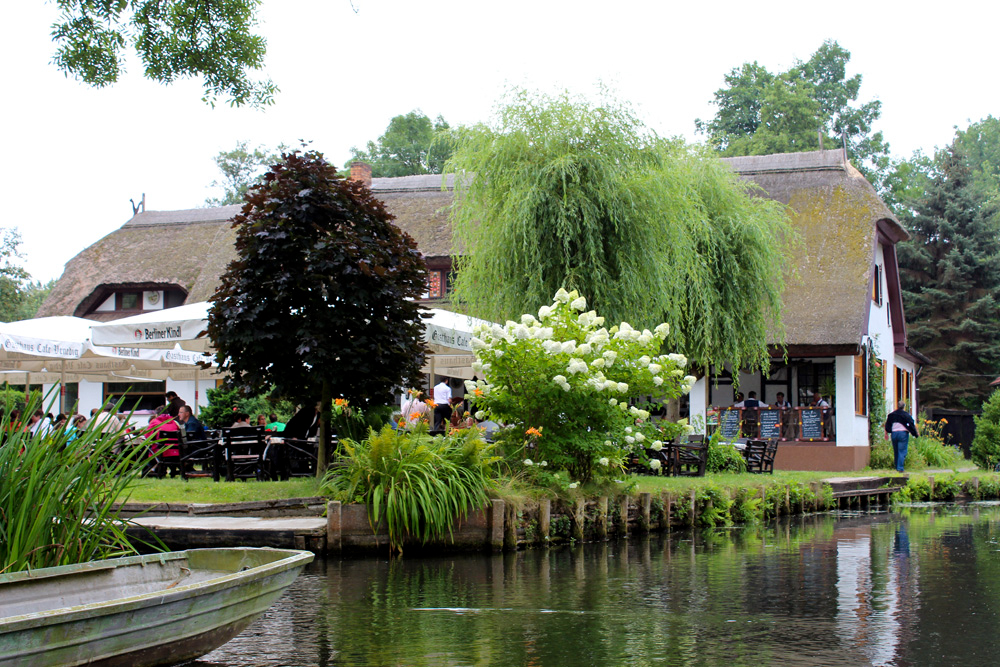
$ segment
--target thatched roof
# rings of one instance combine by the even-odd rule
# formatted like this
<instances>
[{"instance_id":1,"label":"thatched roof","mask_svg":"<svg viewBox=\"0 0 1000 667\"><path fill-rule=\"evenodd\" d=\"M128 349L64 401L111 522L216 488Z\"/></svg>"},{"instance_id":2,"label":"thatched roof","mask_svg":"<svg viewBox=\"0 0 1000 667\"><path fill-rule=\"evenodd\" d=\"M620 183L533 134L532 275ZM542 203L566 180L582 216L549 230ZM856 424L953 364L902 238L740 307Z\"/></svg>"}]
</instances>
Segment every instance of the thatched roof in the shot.
<instances>
[{"instance_id":1,"label":"thatched roof","mask_svg":"<svg viewBox=\"0 0 1000 667\"><path fill-rule=\"evenodd\" d=\"M739 174L764 188L760 194L789 205L802 239L794 260L798 275L787 287L784 297L787 344L811 346L857 346L864 330L877 231L879 227L896 241L907 236L862 174L845 162L841 150L732 158L725 160ZM235 235L228 222L240 206L143 212L72 259L37 315L82 314L100 286L175 284L187 292L187 303L210 298L228 262L233 258ZM372 179L372 188L396 217L396 223L413 237L426 258L447 257L454 251L446 211L452 200L452 179L428 175Z\"/></svg>"},{"instance_id":2,"label":"thatched roof","mask_svg":"<svg viewBox=\"0 0 1000 667\"><path fill-rule=\"evenodd\" d=\"M153 289L176 285L187 293L186 302L205 301L212 296L227 265L234 257L235 232L228 221L242 209L240 205L174 211L146 211L138 213L121 227L84 250L67 263L64 273L38 311L38 316L61 314L84 316L103 289L127 286L139 289ZM452 200L451 191L442 191L442 175L372 179L372 190L382 199L400 227L414 238L425 258L451 256L452 244L447 209ZM88 314L91 319L111 319L121 314Z\"/></svg>"},{"instance_id":3,"label":"thatched roof","mask_svg":"<svg viewBox=\"0 0 1000 667\"><path fill-rule=\"evenodd\" d=\"M783 298L786 341L790 346L858 346L866 329L877 234L880 226L892 240L906 240L907 234L876 193L873 187L855 168L845 161L841 150L729 158L725 160L736 172L763 188L761 195L790 206L794 225L801 235L801 244L794 250L793 265L798 273L787 285Z\"/></svg>"}]
</instances>

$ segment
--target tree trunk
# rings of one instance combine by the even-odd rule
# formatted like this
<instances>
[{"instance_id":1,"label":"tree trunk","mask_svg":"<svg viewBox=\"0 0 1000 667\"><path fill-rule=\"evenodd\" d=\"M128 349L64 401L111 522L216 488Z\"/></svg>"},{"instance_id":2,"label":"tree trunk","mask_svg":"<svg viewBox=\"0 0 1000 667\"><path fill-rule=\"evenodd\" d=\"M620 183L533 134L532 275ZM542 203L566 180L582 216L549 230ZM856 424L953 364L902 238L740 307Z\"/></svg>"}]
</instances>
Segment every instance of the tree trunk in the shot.
<instances>
[{"instance_id":1,"label":"tree trunk","mask_svg":"<svg viewBox=\"0 0 1000 667\"><path fill-rule=\"evenodd\" d=\"M329 380L324 380L322 384L321 393L321 407L319 439L317 454L317 477L322 478L325 474L329 464L330 453L331 427L332 388Z\"/></svg>"},{"instance_id":2,"label":"tree trunk","mask_svg":"<svg viewBox=\"0 0 1000 667\"><path fill-rule=\"evenodd\" d=\"M665 419L670 422L677 422L680 418L680 402L679 398L672 398L667 401L665 405L666 410L665 413Z\"/></svg>"}]
</instances>

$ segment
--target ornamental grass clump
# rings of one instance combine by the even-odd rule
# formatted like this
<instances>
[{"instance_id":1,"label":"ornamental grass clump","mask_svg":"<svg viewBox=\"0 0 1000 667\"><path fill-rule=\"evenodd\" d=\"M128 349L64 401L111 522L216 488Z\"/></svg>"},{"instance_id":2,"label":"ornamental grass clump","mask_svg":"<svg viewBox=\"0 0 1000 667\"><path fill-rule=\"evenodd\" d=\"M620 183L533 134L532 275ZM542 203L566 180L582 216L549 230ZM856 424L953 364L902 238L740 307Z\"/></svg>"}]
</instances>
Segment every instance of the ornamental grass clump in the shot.
<instances>
[{"instance_id":1,"label":"ornamental grass clump","mask_svg":"<svg viewBox=\"0 0 1000 667\"><path fill-rule=\"evenodd\" d=\"M78 435L64 428L45 435L33 435L24 431L21 423L11 424L8 411L0 423L0 573L78 563L133 554L135 550L126 537L118 503L127 497L127 488L140 472L145 461L139 457L142 448L117 449L123 430L103 432L92 425ZM28 402L25 414L29 414L40 404L37 398Z\"/></svg>"},{"instance_id":2,"label":"ornamental grass clump","mask_svg":"<svg viewBox=\"0 0 1000 667\"><path fill-rule=\"evenodd\" d=\"M670 327L664 322L652 330L637 330L625 322L608 329L594 310L587 311L586 298L560 288L550 306L541 306L537 317L525 313L519 322L479 327L471 343L477 359L472 368L482 380L466 382L467 393L472 395L479 419L491 418L527 435L532 428L542 436L525 440L523 452L507 452L509 459L545 460L554 471L567 470L573 483L620 478L625 458L663 445L656 432L668 438L690 429L687 425L662 422L655 432L648 429L650 412L631 403L639 397L651 397L658 401L676 398L691 390L696 378L685 374L687 359L681 354L660 354Z\"/></svg>"},{"instance_id":3,"label":"ornamental grass clump","mask_svg":"<svg viewBox=\"0 0 1000 667\"><path fill-rule=\"evenodd\" d=\"M361 502L367 506L373 533L383 526L387 530L390 547L401 552L407 539L418 539L423 543L452 537L452 527L470 512L485 507L495 486L497 456L493 456L493 446L484 442L479 431L475 429L454 432L445 437L430 437L426 425L419 425L412 430L396 430L387 425L379 431L370 430L367 438L360 441L342 440L344 460L330 468L323 481L323 488L345 502Z\"/></svg>"}]
</instances>

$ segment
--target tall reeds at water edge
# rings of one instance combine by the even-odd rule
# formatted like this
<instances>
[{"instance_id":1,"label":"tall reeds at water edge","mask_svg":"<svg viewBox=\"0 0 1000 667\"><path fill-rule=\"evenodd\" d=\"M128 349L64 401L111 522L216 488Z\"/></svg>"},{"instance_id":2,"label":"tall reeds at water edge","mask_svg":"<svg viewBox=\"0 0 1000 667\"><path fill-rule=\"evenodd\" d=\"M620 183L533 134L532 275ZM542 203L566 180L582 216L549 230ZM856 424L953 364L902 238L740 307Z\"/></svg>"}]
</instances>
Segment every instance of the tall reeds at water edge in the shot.
<instances>
[{"instance_id":1,"label":"tall reeds at water edge","mask_svg":"<svg viewBox=\"0 0 1000 667\"><path fill-rule=\"evenodd\" d=\"M10 411L6 411L0 425L0 573L75 563L133 554L135 550L125 538L125 526L113 504L122 499L128 484L142 471L144 447L121 447L125 427L101 431L101 425L90 422L85 430L77 432L72 426L61 427L44 435L32 435L24 429L25 419L12 423ZM36 397L28 403L23 415L30 415L42 402Z\"/></svg>"}]
</instances>

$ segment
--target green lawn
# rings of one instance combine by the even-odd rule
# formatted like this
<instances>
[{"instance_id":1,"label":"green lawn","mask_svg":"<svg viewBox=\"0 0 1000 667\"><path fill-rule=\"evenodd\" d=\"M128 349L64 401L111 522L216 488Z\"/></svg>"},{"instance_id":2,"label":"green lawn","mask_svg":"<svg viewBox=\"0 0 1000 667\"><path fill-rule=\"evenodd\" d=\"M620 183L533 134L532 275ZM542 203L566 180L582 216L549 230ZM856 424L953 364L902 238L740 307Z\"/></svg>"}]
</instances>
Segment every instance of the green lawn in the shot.
<instances>
[{"instance_id":1,"label":"green lawn","mask_svg":"<svg viewBox=\"0 0 1000 667\"><path fill-rule=\"evenodd\" d=\"M178 479L139 479L128 489L131 502L218 503L309 497L321 495L316 478L303 478L280 482L215 482L204 478L185 481ZM728 488L757 487L772 483L810 483L833 477L856 476L895 476L895 470L846 472L777 471L770 475L730 474L710 474L703 478L681 477L637 476L635 493L648 492L658 495L664 492L679 493L707 485L719 486ZM550 494L544 490L529 488L517 482L501 484L500 497L526 499ZM981 470L957 474L962 480L983 474ZM922 471L906 472L912 475L925 476L929 473Z\"/></svg>"},{"instance_id":2,"label":"green lawn","mask_svg":"<svg viewBox=\"0 0 1000 667\"><path fill-rule=\"evenodd\" d=\"M314 478L299 478L286 481L274 482L243 481L239 482L214 482L210 479L200 478L185 481L178 478L170 479L153 479L146 478L136 480L127 491L130 502L212 503L222 503L308 497L322 495L319 491L319 481Z\"/></svg>"}]
</instances>

